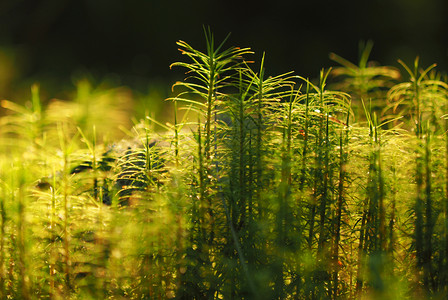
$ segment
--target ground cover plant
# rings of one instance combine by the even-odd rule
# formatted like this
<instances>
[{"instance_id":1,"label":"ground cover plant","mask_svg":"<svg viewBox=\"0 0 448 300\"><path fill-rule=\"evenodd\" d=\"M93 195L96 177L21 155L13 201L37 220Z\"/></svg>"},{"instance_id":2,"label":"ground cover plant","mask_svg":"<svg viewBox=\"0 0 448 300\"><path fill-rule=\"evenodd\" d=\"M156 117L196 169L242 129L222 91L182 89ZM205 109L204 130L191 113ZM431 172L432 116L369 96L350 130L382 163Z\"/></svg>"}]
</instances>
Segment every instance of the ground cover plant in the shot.
<instances>
[{"instance_id":1,"label":"ground cover plant","mask_svg":"<svg viewBox=\"0 0 448 300\"><path fill-rule=\"evenodd\" d=\"M53 100L43 105L37 84L31 88L31 99L24 106L4 99L0 104L6 112L0 119L0 299L399 299L445 299L448 295L448 144L447 130L448 90L447 77L435 71L435 65L421 68L418 58L410 65L400 61L401 69L369 63L371 43L362 44L359 64L354 64L334 54L329 55L339 65L324 71L314 80L292 73L268 76L264 67L264 55L260 62L250 63L252 53L249 48L226 47L226 41L217 43L210 31L206 29L206 47L203 52L182 41L177 43L186 60L171 66L186 71L186 79L173 85L174 96L166 100L173 109L172 121L165 124L149 113L130 124L132 98L121 89L95 89L85 81L78 83L77 96L73 101Z\"/></svg>"}]
</instances>

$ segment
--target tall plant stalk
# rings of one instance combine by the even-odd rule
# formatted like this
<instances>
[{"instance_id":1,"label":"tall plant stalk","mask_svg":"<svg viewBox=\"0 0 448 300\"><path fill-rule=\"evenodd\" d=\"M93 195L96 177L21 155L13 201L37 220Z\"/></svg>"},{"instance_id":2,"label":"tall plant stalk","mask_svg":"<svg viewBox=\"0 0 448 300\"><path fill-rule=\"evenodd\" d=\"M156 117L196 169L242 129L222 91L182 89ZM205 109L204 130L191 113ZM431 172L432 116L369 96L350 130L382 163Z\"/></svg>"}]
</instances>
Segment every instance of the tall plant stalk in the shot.
<instances>
[{"instance_id":1,"label":"tall plant stalk","mask_svg":"<svg viewBox=\"0 0 448 300\"><path fill-rule=\"evenodd\" d=\"M341 237L341 225L342 218L345 193L344 189L344 185L347 176L346 171L346 165L348 157L346 146L349 141L349 122L350 112L347 112L347 117L345 126L344 130L340 129L339 142L339 174L337 198L335 217L334 241L332 250L333 272L332 276L333 284L333 288L331 294L331 298L337 298L339 291L339 271L341 263L339 259L339 252Z\"/></svg>"},{"instance_id":2,"label":"tall plant stalk","mask_svg":"<svg viewBox=\"0 0 448 300\"><path fill-rule=\"evenodd\" d=\"M426 223L424 237L423 270L424 268L424 283L428 290L434 291L436 286L434 269L432 265L432 258L434 253L433 244L433 234L434 230L433 211L432 186L432 178L431 161L430 138L430 134L428 131L425 138L425 156L424 161L425 169L425 218Z\"/></svg>"},{"instance_id":3,"label":"tall plant stalk","mask_svg":"<svg viewBox=\"0 0 448 300\"><path fill-rule=\"evenodd\" d=\"M439 99L439 93L444 93L446 84L438 80L428 79L428 74L436 65L434 64L423 70L419 70L419 58L417 57L414 61L413 69L409 68L405 63L400 60L399 61L410 77L410 81L399 84L389 91L389 98L395 102L394 107L404 103L412 115L416 141L417 143L415 152L417 157L416 160L415 176L416 180L415 221L415 228L414 237L416 254L417 268L423 271L423 283L424 289L428 292L433 291L434 287L434 276L431 259L433 252L432 246L433 222L430 160L429 137L432 128L429 126L428 111L428 105L435 99ZM428 126L423 126L427 122Z\"/></svg>"}]
</instances>

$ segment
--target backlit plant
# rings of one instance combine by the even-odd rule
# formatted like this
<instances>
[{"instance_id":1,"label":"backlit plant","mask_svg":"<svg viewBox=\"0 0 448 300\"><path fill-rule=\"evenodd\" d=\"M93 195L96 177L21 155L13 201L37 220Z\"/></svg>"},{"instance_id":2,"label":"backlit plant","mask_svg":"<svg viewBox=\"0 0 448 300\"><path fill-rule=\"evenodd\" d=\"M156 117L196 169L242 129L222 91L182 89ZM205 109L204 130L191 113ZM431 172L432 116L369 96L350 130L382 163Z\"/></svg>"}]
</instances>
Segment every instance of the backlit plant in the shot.
<instances>
[{"instance_id":1,"label":"backlit plant","mask_svg":"<svg viewBox=\"0 0 448 300\"><path fill-rule=\"evenodd\" d=\"M40 100L38 85L33 86L30 101L22 106L7 100L0 102L5 112L0 121L0 298L11 299L344 299L376 298L381 299L444 299L448 294L448 146L446 114L448 87L442 75L434 71L435 65L421 71L417 58L412 69L400 61L405 73L369 62L371 42L362 47L358 66L332 53L331 58L342 66L321 71L316 81L290 72L269 77L264 54L259 64L248 61L253 52L249 48L225 47L226 40L218 44L210 30L206 28L206 50L201 51L182 41L177 43L187 61L174 63L171 67L186 70L186 79L173 85L173 96L166 101L174 107L172 124L160 122L150 111L140 120L131 116L132 96L124 89L101 90L81 80L73 101L52 100L45 104Z\"/></svg>"}]
</instances>

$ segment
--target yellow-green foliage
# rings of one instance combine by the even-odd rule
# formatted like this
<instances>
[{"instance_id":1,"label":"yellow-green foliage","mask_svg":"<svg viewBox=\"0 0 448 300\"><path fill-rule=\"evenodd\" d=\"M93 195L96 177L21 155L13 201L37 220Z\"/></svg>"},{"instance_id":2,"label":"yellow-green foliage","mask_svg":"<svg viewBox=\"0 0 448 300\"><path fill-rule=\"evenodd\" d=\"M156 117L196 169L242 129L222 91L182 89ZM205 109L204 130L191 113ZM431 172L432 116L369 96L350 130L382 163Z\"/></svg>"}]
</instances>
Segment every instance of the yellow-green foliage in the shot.
<instances>
[{"instance_id":1,"label":"yellow-green foliage","mask_svg":"<svg viewBox=\"0 0 448 300\"><path fill-rule=\"evenodd\" d=\"M180 112L174 112L175 120L165 124L151 114L140 120L135 120L132 111L136 102L129 90L93 88L86 80L80 82L73 100L40 101L38 85L31 88L31 100L22 106L7 100L0 102L4 110L0 122L0 299L253 299L415 299L447 296L448 280L448 147L446 133L447 83L430 68L420 71L417 59L413 70L402 64L408 74L400 77L397 69L367 63L372 44L367 44L358 66L332 54L341 67L321 72L318 83L290 73L267 77L264 68L264 56L259 67L252 69L244 58L252 53L247 49L216 47L212 34L207 30L207 51L201 52L181 41L179 45L190 61L173 64L187 69L187 81L174 84L184 90L169 99Z\"/></svg>"}]
</instances>

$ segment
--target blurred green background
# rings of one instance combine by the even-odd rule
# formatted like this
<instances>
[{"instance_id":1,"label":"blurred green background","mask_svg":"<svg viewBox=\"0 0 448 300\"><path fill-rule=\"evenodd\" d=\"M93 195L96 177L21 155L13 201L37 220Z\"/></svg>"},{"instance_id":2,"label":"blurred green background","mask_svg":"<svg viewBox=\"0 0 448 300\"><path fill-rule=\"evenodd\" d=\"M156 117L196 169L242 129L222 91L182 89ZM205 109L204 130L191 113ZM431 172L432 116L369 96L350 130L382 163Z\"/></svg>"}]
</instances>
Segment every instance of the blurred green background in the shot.
<instances>
[{"instance_id":1,"label":"blurred green background","mask_svg":"<svg viewBox=\"0 0 448 300\"><path fill-rule=\"evenodd\" d=\"M228 45L251 47L257 54L252 58L257 61L265 50L268 74L276 74L293 70L303 76L316 77L320 68L335 65L328 58L329 51L356 62L358 55L358 41L371 39L375 42L372 58L386 65L397 65L398 57L410 64L416 55L420 55L423 67L437 61L440 70L448 70L448 0L405 0L273 1L199 0L195 1L137 0L0 0L0 98L19 99L29 94L29 86L34 82L40 82L41 90L49 97L66 97L67 91L74 90L74 82L85 77L92 81L113 86L124 85L139 93L148 94L157 90L161 97L169 93L171 83L183 77L183 70L169 70L169 64L182 59L174 42L180 39L187 41L197 48L203 49L204 41L202 25L210 25L218 41L232 32Z\"/></svg>"}]
</instances>

